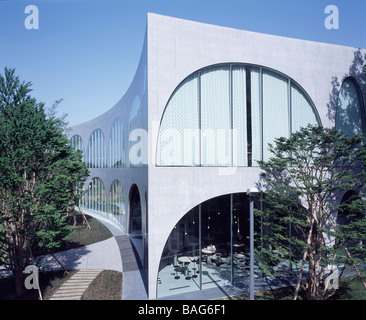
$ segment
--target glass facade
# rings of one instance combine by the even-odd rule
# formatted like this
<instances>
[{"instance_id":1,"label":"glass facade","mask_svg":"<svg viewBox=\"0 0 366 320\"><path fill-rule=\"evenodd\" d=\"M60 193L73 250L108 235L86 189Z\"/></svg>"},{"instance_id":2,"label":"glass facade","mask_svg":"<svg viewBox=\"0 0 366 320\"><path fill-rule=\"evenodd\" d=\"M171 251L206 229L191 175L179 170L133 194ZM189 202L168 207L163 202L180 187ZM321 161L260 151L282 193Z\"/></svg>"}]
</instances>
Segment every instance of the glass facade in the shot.
<instances>
[{"instance_id":1,"label":"glass facade","mask_svg":"<svg viewBox=\"0 0 366 320\"><path fill-rule=\"evenodd\" d=\"M133 185L130 196L130 232L133 236L140 235L141 235L142 231L142 220L141 203L139 191L137 186Z\"/></svg>"},{"instance_id":2,"label":"glass facade","mask_svg":"<svg viewBox=\"0 0 366 320\"><path fill-rule=\"evenodd\" d=\"M120 118L117 118L114 122L111 129L109 143L110 141L109 148L109 164L110 168L120 168L125 167L125 153L124 149L123 130L122 122Z\"/></svg>"},{"instance_id":3,"label":"glass facade","mask_svg":"<svg viewBox=\"0 0 366 320\"><path fill-rule=\"evenodd\" d=\"M366 133L365 116L365 111L361 94L359 86L356 80L351 77L347 77L344 81L341 87L338 99L338 103L336 113L336 128L351 136L357 134Z\"/></svg>"},{"instance_id":4,"label":"glass facade","mask_svg":"<svg viewBox=\"0 0 366 320\"><path fill-rule=\"evenodd\" d=\"M88 168L106 168L107 166L106 151L106 147L105 138L102 130L101 129L97 129L92 132L92 133L89 139L87 148L86 157L86 162L88 166Z\"/></svg>"},{"instance_id":5,"label":"glass facade","mask_svg":"<svg viewBox=\"0 0 366 320\"><path fill-rule=\"evenodd\" d=\"M122 186L119 180L114 180L111 185L110 189L109 198L109 213L112 214L112 220L116 221L119 225L126 226L126 214L125 201L123 193Z\"/></svg>"},{"instance_id":6,"label":"glass facade","mask_svg":"<svg viewBox=\"0 0 366 320\"><path fill-rule=\"evenodd\" d=\"M236 193L221 196L205 201L188 212L174 227L165 245L160 262L157 283L157 296L161 297L188 292L201 290L229 285L234 285L241 288L248 287L250 279L250 200L246 193ZM259 265L265 263L257 254L254 258L254 266L253 273L255 281L271 282L277 273L285 276L297 272L300 265L291 265L287 262L271 263L265 267L272 272L272 276L266 274ZM265 247L262 238L263 233L270 231L261 218L254 218L254 248ZM254 209L265 210L264 205L259 196L254 201ZM292 237L297 236L290 226L283 226Z\"/></svg>"},{"instance_id":7,"label":"glass facade","mask_svg":"<svg viewBox=\"0 0 366 320\"><path fill-rule=\"evenodd\" d=\"M277 72L261 67L239 64L223 64L205 68L196 72L185 79L173 93L165 109L161 122L158 141L156 162L158 166L257 166L256 160L268 160L269 154L267 147L275 138L286 137L300 128L312 124L320 124L319 117L313 104L304 91L291 79Z\"/></svg>"},{"instance_id":8,"label":"glass facade","mask_svg":"<svg viewBox=\"0 0 366 320\"><path fill-rule=\"evenodd\" d=\"M85 160L84 157L84 149L83 142L82 138L78 135L74 135L70 140L70 143L72 147L76 150L78 150L82 151L83 155L83 161Z\"/></svg>"},{"instance_id":9,"label":"glass facade","mask_svg":"<svg viewBox=\"0 0 366 320\"><path fill-rule=\"evenodd\" d=\"M99 177L96 177L92 178L82 200L81 206L92 211L104 212L107 213L106 194L105 187L103 182L102 179L98 178Z\"/></svg>"}]
</instances>

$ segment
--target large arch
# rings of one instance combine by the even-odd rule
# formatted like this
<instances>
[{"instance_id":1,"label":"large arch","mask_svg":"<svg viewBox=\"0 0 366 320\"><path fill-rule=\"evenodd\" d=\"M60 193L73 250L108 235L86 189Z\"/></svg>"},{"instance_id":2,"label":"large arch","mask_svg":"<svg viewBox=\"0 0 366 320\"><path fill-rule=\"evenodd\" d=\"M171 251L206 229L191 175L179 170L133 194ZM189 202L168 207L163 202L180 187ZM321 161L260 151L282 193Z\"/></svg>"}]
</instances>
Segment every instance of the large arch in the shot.
<instances>
[{"instance_id":1,"label":"large arch","mask_svg":"<svg viewBox=\"0 0 366 320\"><path fill-rule=\"evenodd\" d=\"M366 128L365 109L362 95L360 87L357 81L354 77L346 77L343 82L339 93L337 106L336 113L336 118L335 123L336 129L341 130L348 135L352 136L356 134L366 134Z\"/></svg>"},{"instance_id":2,"label":"large arch","mask_svg":"<svg viewBox=\"0 0 366 320\"><path fill-rule=\"evenodd\" d=\"M85 158L85 154L83 141L80 135L75 135L71 137L70 142L71 146L76 150L80 150L82 153L82 159L84 162Z\"/></svg>"},{"instance_id":3,"label":"large arch","mask_svg":"<svg viewBox=\"0 0 366 320\"><path fill-rule=\"evenodd\" d=\"M179 86L175 89L166 106L161 120L157 146L156 161L156 166L257 166L256 160L266 160L269 155L267 147L274 139L282 136L287 137L292 133L309 124L321 124L320 118L313 102L303 88L292 79L277 71L260 66L236 63L232 64L226 63L203 68L193 73L181 82Z\"/></svg>"},{"instance_id":4,"label":"large arch","mask_svg":"<svg viewBox=\"0 0 366 320\"><path fill-rule=\"evenodd\" d=\"M140 194L139 190L136 184L134 184L131 188L129 196L129 234L138 236L142 234L142 212Z\"/></svg>"},{"instance_id":5,"label":"large arch","mask_svg":"<svg viewBox=\"0 0 366 320\"><path fill-rule=\"evenodd\" d=\"M232 284L245 283L249 278L249 198L246 193L235 193L222 195L205 201L193 208L182 217L173 228L165 244L160 262L157 283L157 296L160 297L174 294L200 290L218 286L223 286ZM255 201L255 207L260 209L260 201ZM208 251L212 245L216 248L214 252Z\"/></svg>"}]
</instances>

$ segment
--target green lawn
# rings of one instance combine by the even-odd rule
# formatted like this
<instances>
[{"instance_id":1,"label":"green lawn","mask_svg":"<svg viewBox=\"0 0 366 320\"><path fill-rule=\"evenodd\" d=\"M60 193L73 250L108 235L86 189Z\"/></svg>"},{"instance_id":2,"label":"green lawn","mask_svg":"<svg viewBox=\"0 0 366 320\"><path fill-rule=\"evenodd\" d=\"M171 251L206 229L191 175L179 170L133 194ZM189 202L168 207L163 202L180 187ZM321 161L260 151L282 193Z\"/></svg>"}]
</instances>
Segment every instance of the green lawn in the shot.
<instances>
[{"instance_id":1,"label":"green lawn","mask_svg":"<svg viewBox=\"0 0 366 320\"><path fill-rule=\"evenodd\" d=\"M68 242L59 248L58 252L91 244L108 239L112 236L111 232L101 222L90 216L86 216L91 229L86 228L83 224L81 215L77 215L77 225L74 232L70 237ZM104 270L93 282L90 289L85 294L84 299L106 299L110 300L117 299L121 299L122 278L122 274L119 272ZM39 276L40 286L43 299L48 300L58 287L76 272L76 270L72 270L67 274L62 271L42 272ZM0 300L15 300L14 281L13 277L0 279ZM18 299L22 300L37 300L39 296L37 290L26 290L24 295ZM108 280L113 284L107 287Z\"/></svg>"},{"instance_id":2,"label":"green lawn","mask_svg":"<svg viewBox=\"0 0 366 320\"><path fill-rule=\"evenodd\" d=\"M338 289L336 293L330 300L366 300L366 290L363 286L358 276L350 276L342 280L339 290ZM274 289L255 293L255 300L293 300L293 296L295 288L293 287L283 287L285 288ZM249 300L249 295L240 295L227 298L223 298L222 300ZM303 300L301 293L298 300ZM363 276L364 281L366 281L366 275Z\"/></svg>"},{"instance_id":3,"label":"green lawn","mask_svg":"<svg viewBox=\"0 0 366 320\"><path fill-rule=\"evenodd\" d=\"M97 276L89 286L82 296L82 300L121 300L122 296L122 273L120 272L109 270L104 270Z\"/></svg>"}]
</instances>

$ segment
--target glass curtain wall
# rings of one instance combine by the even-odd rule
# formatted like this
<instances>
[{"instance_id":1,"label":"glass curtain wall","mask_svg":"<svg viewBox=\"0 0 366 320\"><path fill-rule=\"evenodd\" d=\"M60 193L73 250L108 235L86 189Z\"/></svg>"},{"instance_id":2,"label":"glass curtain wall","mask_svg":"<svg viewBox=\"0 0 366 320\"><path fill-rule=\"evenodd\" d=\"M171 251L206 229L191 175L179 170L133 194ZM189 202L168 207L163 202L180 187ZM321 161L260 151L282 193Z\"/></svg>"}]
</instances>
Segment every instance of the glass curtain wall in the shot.
<instances>
[{"instance_id":1,"label":"glass curtain wall","mask_svg":"<svg viewBox=\"0 0 366 320\"><path fill-rule=\"evenodd\" d=\"M139 191L136 185L135 184L132 188L130 198L130 234L137 235L141 235L142 231L142 220L141 203L140 198Z\"/></svg>"},{"instance_id":2,"label":"glass curtain wall","mask_svg":"<svg viewBox=\"0 0 366 320\"><path fill-rule=\"evenodd\" d=\"M125 230L126 228L126 219L125 200L123 194L122 185L119 180L114 180L111 185L109 196L109 212L112 216L111 215L111 219L116 221L120 226L121 224Z\"/></svg>"},{"instance_id":3,"label":"glass curtain wall","mask_svg":"<svg viewBox=\"0 0 366 320\"><path fill-rule=\"evenodd\" d=\"M292 133L309 124L320 124L320 120L315 107L305 92L290 78L275 71L261 67L241 64L223 64L205 68L190 75L179 85L172 95L166 107L161 122L157 150L157 166L257 166L257 160L267 160L270 155L268 149L268 143L272 143L275 138L287 137Z\"/></svg>"},{"instance_id":4,"label":"glass curtain wall","mask_svg":"<svg viewBox=\"0 0 366 320\"><path fill-rule=\"evenodd\" d=\"M105 213L107 212L106 198L106 194L104 185L103 181L99 178L98 177L94 177L90 182L87 190L84 196L84 198L82 202L82 206L92 211L96 211Z\"/></svg>"},{"instance_id":5,"label":"glass curtain wall","mask_svg":"<svg viewBox=\"0 0 366 320\"><path fill-rule=\"evenodd\" d=\"M109 162L110 168L121 168L125 166L124 156L123 137L123 131L122 122L120 118L117 118L114 122L111 129L110 135Z\"/></svg>"},{"instance_id":6,"label":"glass curtain wall","mask_svg":"<svg viewBox=\"0 0 366 320\"><path fill-rule=\"evenodd\" d=\"M338 103L336 111L336 128L343 131L350 136L358 134L366 133L365 116L365 111L363 103L361 92L358 84L356 80L351 77L347 77L344 81L341 88L338 99Z\"/></svg>"},{"instance_id":7,"label":"glass curtain wall","mask_svg":"<svg viewBox=\"0 0 366 320\"><path fill-rule=\"evenodd\" d=\"M244 192L236 194L226 195L211 199L197 206L190 211L176 224L169 237L164 248L159 268L158 283L158 297L205 289L218 286L247 284L249 279L249 198ZM256 277L262 276L258 266L255 265ZM259 207L258 200L254 206Z\"/></svg>"},{"instance_id":8,"label":"glass curtain wall","mask_svg":"<svg viewBox=\"0 0 366 320\"><path fill-rule=\"evenodd\" d=\"M82 161L85 161L85 156L83 142L82 138L78 135L74 135L70 140L70 143L72 147L76 150L78 150L82 151L82 156L83 154Z\"/></svg>"},{"instance_id":9,"label":"glass curtain wall","mask_svg":"<svg viewBox=\"0 0 366 320\"><path fill-rule=\"evenodd\" d=\"M106 145L104 135L101 129L98 129L94 130L89 139L88 144L86 155L86 161L89 169L90 168L106 168L107 166L106 155Z\"/></svg>"}]
</instances>

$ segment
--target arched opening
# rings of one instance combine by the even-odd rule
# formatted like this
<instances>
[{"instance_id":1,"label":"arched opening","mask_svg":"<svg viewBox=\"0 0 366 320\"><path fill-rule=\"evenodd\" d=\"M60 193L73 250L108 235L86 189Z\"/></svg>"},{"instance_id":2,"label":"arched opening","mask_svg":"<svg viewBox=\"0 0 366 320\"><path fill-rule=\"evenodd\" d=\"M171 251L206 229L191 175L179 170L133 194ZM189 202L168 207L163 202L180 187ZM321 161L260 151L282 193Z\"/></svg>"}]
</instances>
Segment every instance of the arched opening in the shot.
<instances>
[{"instance_id":1,"label":"arched opening","mask_svg":"<svg viewBox=\"0 0 366 320\"><path fill-rule=\"evenodd\" d=\"M321 121L314 104L308 94L293 80L280 72L260 66L236 63L232 64L226 63L203 68L193 73L181 82L172 94L166 106L161 120L157 144L156 161L156 166L185 166L189 167L198 166L241 166L245 167L258 166L257 160L267 160L270 155L267 149L268 143L272 143L274 139L282 136L287 137L292 133L309 124L320 125Z\"/></svg>"},{"instance_id":2,"label":"arched opening","mask_svg":"<svg viewBox=\"0 0 366 320\"><path fill-rule=\"evenodd\" d=\"M89 210L94 211L98 211L99 213L106 212L106 196L105 187L103 182L101 178L97 177L93 177L90 182L87 190L85 194L82 202L82 206Z\"/></svg>"},{"instance_id":3,"label":"arched opening","mask_svg":"<svg viewBox=\"0 0 366 320\"><path fill-rule=\"evenodd\" d=\"M142 233L142 217L141 204L139 191L137 186L133 185L130 192L129 210L130 214L130 224L129 233L132 235L141 235Z\"/></svg>"},{"instance_id":4,"label":"arched opening","mask_svg":"<svg viewBox=\"0 0 366 320\"><path fill-rule=\"evenodd\" d=\"M249 198L246 193L237 193L224 195L207 200L190 210L174 227L165 245L161 259L159 268L157 292L159 297L180 293L200 290L234 284L239 285L246 285L249 281L250 270L249 265L250 256L249 239L250 234L249 225L250 213ZM254 268L257 275L261 274L258 264ZM255 208L260 208L260 202L258 198L255 202ZM256 222L256 231L259 232L259 224Z\"/></svg>"},{"instance_id":5,"label":"arched opening","mask_svg":"<svg viewBox=\"0 0 366 320\"><path fill-rule=\"evenodd\" d=\"M366 134L365 112L362 95L359 85L354 77L347 77L343 82L339 94L338 98L338 102L336 112L336 128L351 136L358 134Z\"/></svg>"},{"instance_id":6,"label":"arched opening","mask_svg":"<svg viewBox=\"0 0 366 320\"><path fill-rule=\"evenodd\" d=\"M117 179L112 182L109 195L109 213L113 214L112 215L112 218L117 221L118 224L122 225L125 230L126 226L126 222L125 201L121 182Z\"/></svg>"}]
</instances>

